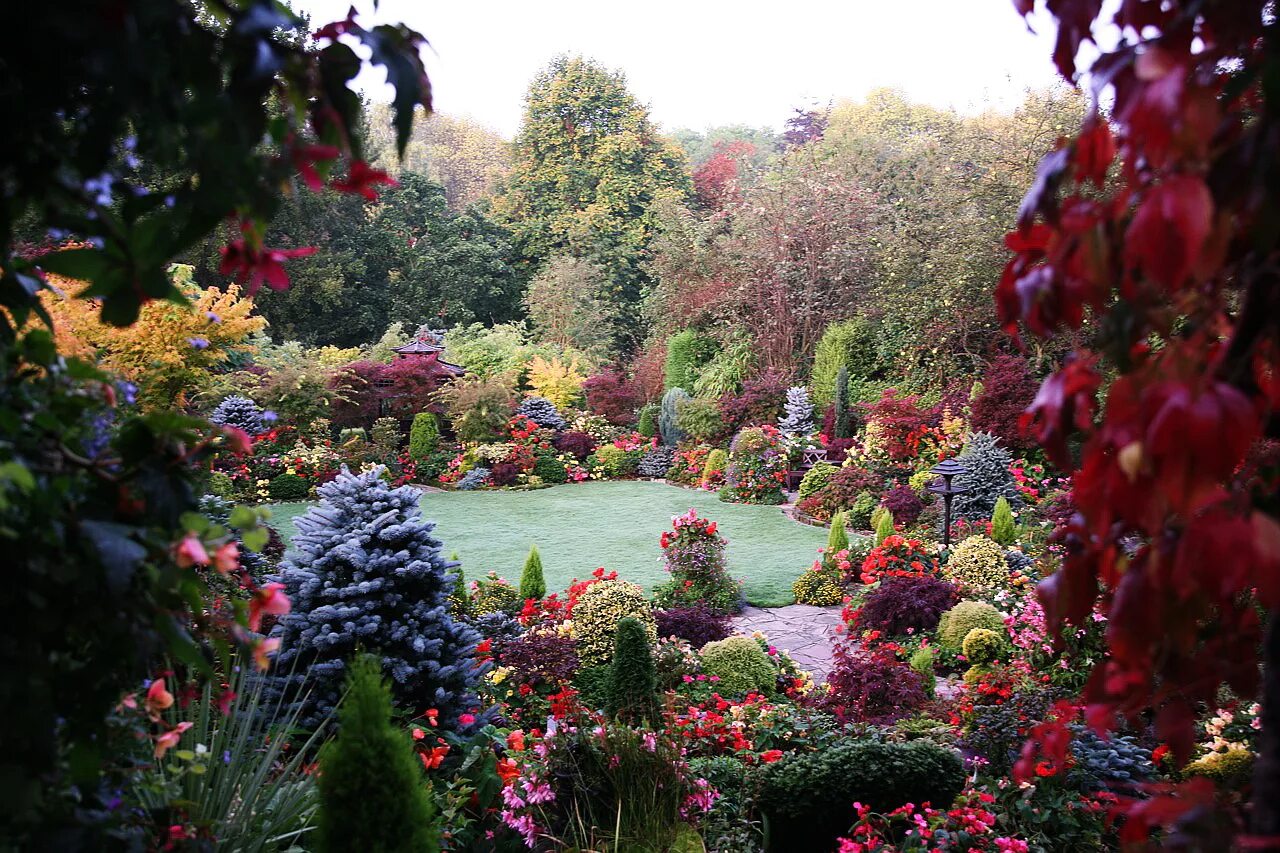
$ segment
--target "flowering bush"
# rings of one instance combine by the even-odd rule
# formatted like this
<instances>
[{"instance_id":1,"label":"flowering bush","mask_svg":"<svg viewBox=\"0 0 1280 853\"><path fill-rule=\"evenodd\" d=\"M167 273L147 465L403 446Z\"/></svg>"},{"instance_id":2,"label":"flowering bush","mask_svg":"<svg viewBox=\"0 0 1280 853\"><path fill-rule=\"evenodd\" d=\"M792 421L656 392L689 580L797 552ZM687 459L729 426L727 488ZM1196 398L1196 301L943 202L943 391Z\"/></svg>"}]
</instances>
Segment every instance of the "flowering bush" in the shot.
<instances>
[{"instance_id":1,"label":"flowering bush","mask_svg":"<svg viewBox=\"0 0 1280 853\"><path fill-rule=\"evenodd\" d=\"M692 507L687 513L672 519L672 530L663 532L660 537L666 569L672 578L654 590L654 600L660 607L687 606L702 601L720 613L739 612L743 606L742 586L729 576L725 562L725 540L718 535L716 522L699 517Z\"/></svg>"},{"instance_id":2,"label":"flowering bush","mask_svg":"<svg viewBox=\"0 0 1280 853\"><path fill-rule=\"evenodd\" d=\"M579 665L574 639L565 631L546 629L529 630L517 638L493 643L496 667L485 678L485 687L491 699L502 703L505 716L515 723L544 721L551 711L550 697L560 693L570 685Z\"/></svg>"},{"instance_id":3,"label":"flowering bush","mask_svg":"<svg viewBox=\"0 0 1280 853\"><path fill-rule=\"evenodd\" d=\"M862 452L868 458L874 460L882 459L897 462L914 460L919 453L920 428L924 426L927 416L917 405L918 396L898 396L896 389L889 388L883 391L880 399L871 404L859 404L866 412L866 426Z\"/></svg>"},{"instance_id":4,"label":"flowering bush","mask_svg":"<svg viewBox=\"0 0 1280 853\"><path fill-rule=\"evenodd\" d=\"M914 539L908 539L896 534L885 538L883 542L870 551L862 563L859 578L863 584L872 584L888 577L910 577L935 576L938 572L938 560L926 551L923 543Z\"/></svg>"},{"instance_id":5,"label":"flowering bush","mask_svg":"<svg viewBox=\"0 0 1280 853\"><path fill-rule=\"evenodd\" d=\"M865 597L861 606L850 614L850 627L862 630L874 630L890 636L928 633L936 627L941 616L959 600L954 586L939 579L925 576L909 577L887 577Z\"/></svg>"},{"instance_id":6,"label":"flowering bush","mask_svg":"<svg viewBox=\"0 0 1280 853\"><path fill-rule=\"evenodd\" d=\"M514 616L520 609L522 600L518 591L506 580L500 577L494 572L489 572L483 579L471 582L470 611L477 616L498 612Z\"/></svg>"},{"instance_id":7,"label":"flowering bush","mask_svg":"<svg viewBox=\"0 0 1280 853\"><path fill-rule=\"evenodd\" d=\"M717 490L724 485L728 461L728 455L722 448L714 448L707 454L705 463L703 467L699 484L701 488L709 490Z\"/></svg>"},{"instance_id":8,"label":"flowering bush","mask_svg":"<svg viewBox=\"0 0 1280 853\"><path fill-rule=\"evenodd\" d=\"M993 851L997 853L1026 853L1030 848L1025 841L1000 834L996 828L997 815L992 811L996 798L989 793L970 791L960 796L955 802L941 808L933 808L928 802L920 804L908 803L884 814L875 813L869 805L854 803L856 820L847 838L840 839L837 853L895 853L899 851L921 851L925 853L958 853L962 851Z\"/></svg>"},{"instance_id":9,"label":"flowering bush","mask_svg":"<svg viewBox=\"0 0 1280 853\"><path fill-rule=\"evenodd\" d=\"M1005 548L986 536L974 535L963 540L953 551L942 569L943 575L967 592L987 592L1007 585L1010 577Z\"/></svg>"},{"instance_id":10,"label":"flowering bush","mask_svg":"<svg viewBox=\"0 0 1280 853\"><path fill-rule=\"evenodd\" d=\"M837 556L836 567L829 568L826 560L815 561L813 567L801 575L793 584L792 591L797 603L815 606L831 606L839 604L844 600L845 592L842 580L843 574L837 566L848 563L841 554L847 556L848 551L841 551Z\"/></svg>"},{"instance_id":11,"label":"flowering bush","mask_svg":"<svg viewBox=\"0 0 1280 853\"><path fill-rule=\"evenodd\" d=\"M676 450L673 464L667 473L667 478L686 485L696 485L700 483L709 455L713 450L709 447L700 445Z\"/></svg>"},{"instance_id":12,"label":"flowering bush","mask_svg":"<svg viewBox=\"0 0 1280 853\"><path fill-rule=\"evenodd\" d=\"M760 504L781 504L784 499L781 487L785 479L786 458L780 443L778 429L769 423L759 427L748 427L736 435L731 446L725 486L720 492L721 499L734 502Z\"/></svg>"}]
</instances>

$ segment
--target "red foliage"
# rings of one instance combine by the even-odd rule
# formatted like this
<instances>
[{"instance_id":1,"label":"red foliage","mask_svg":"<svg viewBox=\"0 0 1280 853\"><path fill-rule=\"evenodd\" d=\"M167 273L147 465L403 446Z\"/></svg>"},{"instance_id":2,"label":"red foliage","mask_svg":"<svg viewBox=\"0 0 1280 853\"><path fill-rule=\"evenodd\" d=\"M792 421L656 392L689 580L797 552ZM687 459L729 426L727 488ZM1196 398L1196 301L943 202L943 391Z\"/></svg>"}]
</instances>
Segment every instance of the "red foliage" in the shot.
<instances>
[{"instance_id":1,"label":"red foliage","mask_svg":"<svg viewBox=\"0 0 1280 853\"><path fill-rule=\"evenodd\" d=\"M369 361L358 361L345 366L334 374L329 383L330 387L340 393L340 398L333 401L332 408L332 423L338 427L366 427L378 416L380 407L377 383L384 367L381 363Z\"/></svg>"},{"instance_id":2,"label":"red foliage","mask_svg":"<svg viewBox=\"0 0 1280 853\"><path fill-rule=\"evenodd\" d=\"M586 395L588 405L591 411L602 416L612 424L619 426L627 426L634 423L637 409L641 402L641 392L636 383L619 371L607 369L584 380L582 387Z\"/></svg>"},{"instance_id":3,"label":"red foliage","mask_svg":"<svg viewBox=\"0 0 1280 853\"><path fill-rule=\"evenodd\" d=\"M715 153L692 173L696 197L700 205L707 210L718 211L741 200L740 174L742 161L756 154L756 147L749 142L741 141L726 142L722 141L715 144Z\"/></svg>"},{"instance_id":4,"label":"red foliage","mask_svg":"<svg viewBox=\"0 0 1280 853\"><path fill-rule=\"evenodd\" d=\"M866 418L868 425L875 424L877 446L892 460L899 462L915 459L917 446L910 438L928 423L929 416L917 406L918 396L898 396L897 389L889 388L883 391L880 400L870 404L859 404L867 413Z\"/></svg>"},{"instance_id":5,"label":"red foliage","mask_svg":"<svg viewBox=\"0 0 1280 853\"><path fill-rule=\"evenodd\" d=\"M741 394L723 394L719 402L722 417L733 433L745 427L776 423L783 411L788 383L780 373L768 371L758 377L744 382Z\"/></svg>"},{"instance_id":6,"label":"red foliage","mask_svg":"<svg viewBox=\"0 0 1280 853\"><path fill-rule=\"evenodd\" d=\"M1274 222L1274 188L1255 176L1275 174L1278 151L1273 89L1262 83L1274 66L1274 35L1266 2L1175 3L1124 2L1113 7L1113 22L1131 35L1093 62L1094 104L1109 90L1115 102L1109 118L1090 113L1078 134L1044 159L1006 243L1013 252L996 290L1003 326L1015 334L1020 324L1036 336L1081 328L1086 307L1096 315L1102 354L1083 349L1043 385L1023 422L1060 466L1071 466L1065 439L1078 431L1084 441L1073 493L1078 513L1057 535L1067 548L1062 571L1042 583L1041 596L1052 628L1087 619L1101 588L1110 656L1096 667L1084 697L1103 719L1116 710L1131 717L1153 707L1157 732L1181 762L1191 755L1195 707L1213 702L1223 682L1244 698L1257 696L1262 627L1257 607L1280 611L1280 523L1276 519L1275 480L1256 490L1238 488L1237 472L1257 439L1280 435L1274 390L1280 334L1280 289L1271 270L1280 242ZM1253 787L1254 846L1280 838L1280 717L1280 627L1275 627L1264 652L1263 744ZM1054 58L1063 75L1074 80L1078 46L1109 25L1097 0L1065 0L1048 8L1059 24ZM1156 798L1130 810L1136 828L1166 823L1204 798ZM1101 356L1118 375L1095 422ZM1121 542L1139 542L1130 555Z\"/></svg>"},{"instance_id":7,"label":"red foliage","mask_svg":"<svg viewBox=\"0 0 1280 853\"><path fill-rule=\"evenodd\" d=\"M666 354L666 346L664 338L648 345L638 353L633 363L633 382L641 404L658 401L664 393L664 374Z\"/></svg>"},{"instance_id":8,"label":"red foliage","mask_svg":"<svg viewBox=\"0 0 1280 853\"><path fill-rule=\"evenodd\" d=\"M439 411L433 395L450 375L438 362L434 354L429 356L399 359L389 364L367 361L354 362L339 370L330 381L330 387L341 392L343 398L333 403L333 423L340 427L367 427L379 416L389 416L404 420L423 410Z\"/></svg>"},{"instance_id":9,"label":"red foliage","mask_svg":"<svg viewBox=\"0 0 1280 853\"><path fill-rule=\"evenodd\" d=\"M1038 385L1024 358L1010 355L1001 355L992 360L982 378L983 392L971 403L970 426L973 431L990 432L1001 440L1001 444L1017 453L1026 452L1035 446L1034 441L1024 437L1019 427L1019 420L1023 411L1031 404L1037 393Z\"/></svg>"}]
</instances>

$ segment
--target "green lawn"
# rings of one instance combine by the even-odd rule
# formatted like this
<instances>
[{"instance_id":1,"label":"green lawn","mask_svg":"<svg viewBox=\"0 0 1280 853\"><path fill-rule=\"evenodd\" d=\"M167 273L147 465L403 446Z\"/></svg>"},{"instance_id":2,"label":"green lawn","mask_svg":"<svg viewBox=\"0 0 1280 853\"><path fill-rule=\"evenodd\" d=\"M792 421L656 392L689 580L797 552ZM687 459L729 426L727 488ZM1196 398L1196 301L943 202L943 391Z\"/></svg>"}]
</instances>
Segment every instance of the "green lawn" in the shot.
<instances>
[{"instance_id":1,"label":"green lawn","mask_svg":"<svg viewBox=\"0 0 1280 853\"><path fill-rule=\"evenodd\" d=\"M779 508L721 503L713 493L689 490L656 482L605 481L566 485L533 491L493 491L425 493L422 503L425 515L437 522L436 534L443 540L446 553L457 552L469 579L494 571L516 584L529 546L535 542L541 551L548 591L564 590L573 578L584 578L599 566L618 571L620 577L650 589L665 579L658 539L673 517L695 507L699 514L718 522L720 532L727 540L731 574L742 579L749 602L766 607L792 603L791 584L817 558L816 549L825 544L826 531L789 520ZM309 503L271 505L272 521L287 541L294 533L293 518L309 509Z\"/></svg>"}]
</instances>

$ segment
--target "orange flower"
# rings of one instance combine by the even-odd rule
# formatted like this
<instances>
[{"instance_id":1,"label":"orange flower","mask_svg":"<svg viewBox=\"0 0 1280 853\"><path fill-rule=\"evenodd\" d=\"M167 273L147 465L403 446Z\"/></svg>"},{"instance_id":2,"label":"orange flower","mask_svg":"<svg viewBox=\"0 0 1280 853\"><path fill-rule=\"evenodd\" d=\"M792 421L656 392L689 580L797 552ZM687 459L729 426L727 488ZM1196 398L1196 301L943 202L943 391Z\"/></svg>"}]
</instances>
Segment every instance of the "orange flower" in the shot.
<instances>
[{"instance_id":1,"label":"orange flower","mask_svg":"<svg viewBox=\"0 0 1280 853\"><path fill-rule=\"evenodd\" d=\"M269 656L277 651L281 642L279 638L264 638L253 643L252 648L252 652L257 668L261 671L265 671L269 668L270 664Z\"/></svg>"},{"instance_id":2,"label":"orange flower","mask_svg":"<svg viewBox=\"0 0 1280 853\"><path fill-rule=\"evenodd\" d=\"M159 713L173 706L174 696L167 690L164 678L157 678L151 684L146 694L145 705L148 714L154 719L158 719Z\"/></svg>"},{"instance_id":3,"label":"orange flower","mask_svg":"<svg viewBox=\"0 0 1280 853\"><path fill-rule=\"evenodd\" d=\"M434 770L440 766L444 758L451 749L448 745L436 746L427 753L420 753L420 757L425 769L430 770Z\"/></svg>"},{"instance_id":4,"label":"orange flower","mask_svg":"<svg viewBox=\"0 0 1280 853\"><path fill-rule=\"evenodd\" d=\"M510 758L505 758L497 763L497 772L503 782L504 787L511 786L519 776L520 772L515 762Z\"/></svg>"},{"instance_id":5,"label":"orange flower","mask_svg":"<svg viewBox=\"0 0 1280 853\"><path fill-rule=\"evenodd\" d=\"M162 758L169 749L177 745L182 734L193 726L193 722L181 722L171 729L163 733L156 738L155 755L157 759Z\"/></svg>"},{"instance_id":6,"label":"orange flower","mask_svg":"<svg viewBox=\"0 0 1280 853\"><path fill-rule=\"evenodd\" d=\"M524 751L526 747L525 735L522 730L514 730L508 734L507 739L508 748L514 751L519 752Z\"/></svg>"},{"instance_id":7,"label":"orange flower","mask_svg":"<svg viewBox=\"0 0 1280 853\"><path fill-rule=\"evenodd\" d=\"M438 710L434 708L430 708L425 711L424 715L427 719L430 725L434 726L438 726Z\"/></svg>"}]
</instances>

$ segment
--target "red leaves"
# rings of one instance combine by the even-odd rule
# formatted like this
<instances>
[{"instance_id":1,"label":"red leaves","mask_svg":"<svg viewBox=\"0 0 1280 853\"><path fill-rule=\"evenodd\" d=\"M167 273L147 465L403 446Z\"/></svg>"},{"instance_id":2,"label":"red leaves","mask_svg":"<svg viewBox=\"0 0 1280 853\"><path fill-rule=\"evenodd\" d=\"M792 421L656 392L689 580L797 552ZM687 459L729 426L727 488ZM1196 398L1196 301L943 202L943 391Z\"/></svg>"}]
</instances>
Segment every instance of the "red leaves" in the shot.
<instances>
[{"instance_id":1,"label":"red leaves","mask_svg":"<svg viewBox=\"0 0 1280 853\"><path fill-rule=\"evenodd\" d=\"M1125 235L1125 261L1139 268L1147 276L1169 290L1182 285L1197 262L1211 227L1214 207L1213 200L1204 181L1198 177L1187 175L1174 175L1150 190L1138 208Z\"/></svg>"},{"instance_id":2,"label":"red leaves","mask_svg":"<svg viewBox=\"0 0 1280 853\"><path fill-rule=\"evenodd\" d=\"M367 200L377 200L378 194L375 185L387 185L395 188L399 184L384 171L372 168L362 160L357 160L352 163L347 176L333 181L331 186L339 192L360 194Z\"/></svg>"},{"instance_id":3,"label":"red leaves","mask_svg":"<svg viewBox=\"0 0 1280 853\"><path fill-rule=\"evenodd\" d=\"M1110 128L1106 120L1095 113L1088 118L1075 143L1073 154L1077 182L1092 181L1099 188L1103 187L1107 171L1116 156L1116 144Z\"/></svg>"},{"instance_id":4,"label":"red leaves","mask_svg":"<svg viewBox=\"0 0 1280 853\"><path fill-rule=\"evenodd\" d=\"M323 189L324 183L318 165L325 165L339 156L340 152L336 146L324 145L299 144L295 142L289 146L289 156L295 168L308 188L316 193Z\"/></svg>"},{"instance_id":5,"label":"red leaves","mask_svg":"<svg viewBox=\"0 0 1280 853\"><path fill-rule=\"evenodd\" d=\"M1038 777L1057 775L1069 768L1071 760L1070 746L1073 732L1067 727L1079 717L1079 708L1066 700L1062 700L1055 705L1047 720L1033 728L1013 769L1013 777L1016 782L1036 782Z\"/></svg>"},{"instance_id":6,"label":"red leaves","mask_svg":"<svg viewBox=\"0 0 1280 853\"><path fill-rule=\"evenodd\" d=\"M246 221L241 224L242 237L231 241L220 249L222 260L218 271L223 275L233 275L235 281L243 286L247 295L252 296L257 293L264 281L272 290L286 290L289 284L288 276L282 265L285 260L310 256L316 252L315 246L293 249L274 249L263 247L261 235L252 222Z\"/></svg>"},{"instance_id":7,"label":"red leaves","mask_svg":"<svg viewBox=\"0 0 1280 853\"><path fill-rule=\"evenodd\" d=\"M1092 23L1101 11L1102 0L1058 0L1052 4L1053 13L1058 17L1058 29L1053 58L1059 73L1068 81L1074 83L1076 71L1075 59L1081 44L1093 41L1091 33Z\"/></svg>"},{"instance_id":8,"label":"red leaves","mask_svg":"<svg viewBox=\"0 0 1280 853\"><path fill-rule=\"evenodd\" d=\"M1171 829L1185 816L1193 812L1200 812L1212 806L1215 798L1214 783L1205 777L1196 777L1186 782L1170 784L1143 785L1144 797L1122 800L1117 810L1123 813L1126 818L1120 830L1120 840L1123 846L1143 844L1155 828Z\"/></svg>"},{"instance_id":9,"label":"red leaves","mask_svg":"<svg viewBox=\"0 0 1280 853\"><path fill-rule=\"evenodd\" d=\"M1032 403L1020 420L1020 427L1023 433L1033 437L1046 451L1052 461L1062 469L1069 470L1073 467L1066 445L1066 439L1075 430L1085 431L1091 428L1096 407L1096 395L1102 380L1095 368L1097 357L1087 353L1082 357L1075 358L1059 371L1046 378Z\"/></svg>"}]
</instances>

